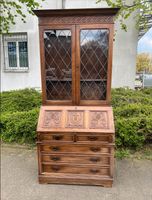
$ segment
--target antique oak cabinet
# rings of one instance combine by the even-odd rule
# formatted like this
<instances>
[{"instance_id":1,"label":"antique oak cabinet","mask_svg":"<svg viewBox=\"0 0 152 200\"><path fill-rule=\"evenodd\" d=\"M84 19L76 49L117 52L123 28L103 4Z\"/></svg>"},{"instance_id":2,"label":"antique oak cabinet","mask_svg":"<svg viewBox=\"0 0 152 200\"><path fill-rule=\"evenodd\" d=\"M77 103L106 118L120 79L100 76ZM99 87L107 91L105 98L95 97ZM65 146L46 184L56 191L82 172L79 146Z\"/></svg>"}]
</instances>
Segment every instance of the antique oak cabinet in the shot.
<instances>
[{"instance_id":1,"label":"antique oak cabinet","mask_svg":"<svg viewBox=\"0 0 152 200\"><path fill-rule=\"evenodd\" d=\"M114 18L119 9L77 9L55 10L35 10L34 12L39 18L40 47L42 88L42 106L40 112L37 129L38 142L37 140L38 152L39 178L39 183L53 183L80 184L99 185L107 187L111 187L113 182L114 154L114 139L115 141L113 114L110 104L111 77L112 65L113 28Z\"/></svg>"}]
</instances>

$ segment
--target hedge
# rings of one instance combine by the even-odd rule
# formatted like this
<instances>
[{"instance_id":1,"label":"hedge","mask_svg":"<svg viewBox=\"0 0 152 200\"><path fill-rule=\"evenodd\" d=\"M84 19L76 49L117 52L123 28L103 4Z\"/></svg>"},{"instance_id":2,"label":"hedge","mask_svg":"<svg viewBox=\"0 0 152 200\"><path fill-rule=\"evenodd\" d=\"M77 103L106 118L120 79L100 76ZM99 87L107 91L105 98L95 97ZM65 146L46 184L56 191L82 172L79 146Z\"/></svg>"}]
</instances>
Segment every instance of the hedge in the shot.
<instances>
[{"instance_id":1,"label":"hedge","mask_svg":"<svg viewBox=\"0 0 152 200\"><path fill-rule=\"evenodd\" d=\"M135 148L142 147L146 143L152 142L152 89L145 89L137 91L129 89L119 88L112 90L112 104L114 112L115 125L116 131L116 143L117 147L125 148L123 147ZM41 95L38 91L31 89L24 89L26 90L21 90L6 92L2 92L1 95L2 102L1 107L1 133L2 141L6 142L29 143L34 143L36 136L36 127L40 104L41 106Z\"/></svg>"}]
</instances>

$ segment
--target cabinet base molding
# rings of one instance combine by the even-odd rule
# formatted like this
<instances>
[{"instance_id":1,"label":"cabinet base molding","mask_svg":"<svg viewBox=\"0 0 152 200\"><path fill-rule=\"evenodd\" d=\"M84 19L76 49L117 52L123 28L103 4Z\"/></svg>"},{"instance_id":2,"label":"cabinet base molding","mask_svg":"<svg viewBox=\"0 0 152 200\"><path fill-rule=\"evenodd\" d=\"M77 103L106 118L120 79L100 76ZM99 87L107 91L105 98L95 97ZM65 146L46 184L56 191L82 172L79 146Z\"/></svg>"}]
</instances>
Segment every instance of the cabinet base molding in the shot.
<instances>
[{"instance_id":1,"label":"cabinet base molding","mask_svg":"<svg viewBox=\"0 0 152 200\"><path fill-rule=\"evenodd\" d=\"M56 176L57 175L52 176L54 175L49 176L39 175L39 183L42 184L66 184L83 185L91 185L105 187L110 187L108 188L112 187L113 181L113 179L111 178L92 178L87 176L82 177L82 175L74 175L76 176L71 175L61 176L62 175Z\"/></svg>"}]
</instances>

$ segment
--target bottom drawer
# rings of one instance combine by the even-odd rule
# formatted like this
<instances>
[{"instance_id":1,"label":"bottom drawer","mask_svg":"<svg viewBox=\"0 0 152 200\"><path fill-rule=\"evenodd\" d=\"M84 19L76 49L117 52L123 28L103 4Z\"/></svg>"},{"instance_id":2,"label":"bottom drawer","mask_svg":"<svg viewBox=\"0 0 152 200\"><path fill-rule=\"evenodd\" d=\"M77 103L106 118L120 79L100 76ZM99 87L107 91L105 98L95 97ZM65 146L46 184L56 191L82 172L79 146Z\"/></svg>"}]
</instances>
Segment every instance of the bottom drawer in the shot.
<instances>
[{"instance_id":1,"label":"bottom drawer","mask_svg":"<svg viewBox=\"0 0 152 200\"><path fill-rule=\"evenodd\" d=\"M61 173L78 174L87 174L107 176L110 176L110 168L108 167L98 167L94 166L88 167L83 166L85 167L74 165L57 165L47 164L43 164L42 167L42 172L45 173Z\"/></svg>"}]
</instances>

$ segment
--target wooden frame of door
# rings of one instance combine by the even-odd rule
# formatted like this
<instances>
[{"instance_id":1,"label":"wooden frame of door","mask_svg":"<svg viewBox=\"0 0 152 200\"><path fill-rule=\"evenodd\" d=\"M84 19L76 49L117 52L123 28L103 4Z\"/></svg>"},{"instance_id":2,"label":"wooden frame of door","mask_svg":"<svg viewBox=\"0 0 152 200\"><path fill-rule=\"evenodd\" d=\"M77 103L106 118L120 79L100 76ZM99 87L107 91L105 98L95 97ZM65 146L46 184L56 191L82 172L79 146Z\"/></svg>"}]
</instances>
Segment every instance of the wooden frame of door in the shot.
<instances>
[{"instance_id":1,"label":"wooden frame of door","mask_svg":"<svg viewBox=\"0 0 152 200\"><path fill-rule=\"evenodd\" d=\"M90 25L76 25L76 95L76 104L79 105L83 105L81 106L88 105L106 105L110 104L111 83L112 69L112 58L113 40L113 24L92 24ZM87 29L103 29L101 28L110 30L109 31L109 40L108 57L108 64L107 77L106 100L81 100L80 97L80 30Z\"/></svg>"},{"instance_id":2,"label":"wooden frame of door","mask_svg":"<svg viewBox=\"0 0 152 200\"><path fill-rule=\"evenodd\" d=\"M76 100L75 99L76 94L75 87L76 89L75 82L75 73L76 75L75 68L76 70L75 63L75 25L48 25L42 26L42 24L39 28L40 46L41 69L42 89L42 104L45 105L75 105ZM72 93L71 100L49 100L47 99L46 86L46 80L45 63L45 58L44 41L44 31L48 30L52 30L51 29L59 30L63 29L67 30L71 30L71 34L72 38L71 43L71 50L72 68Z\"/></svg>"}]
</instances>

